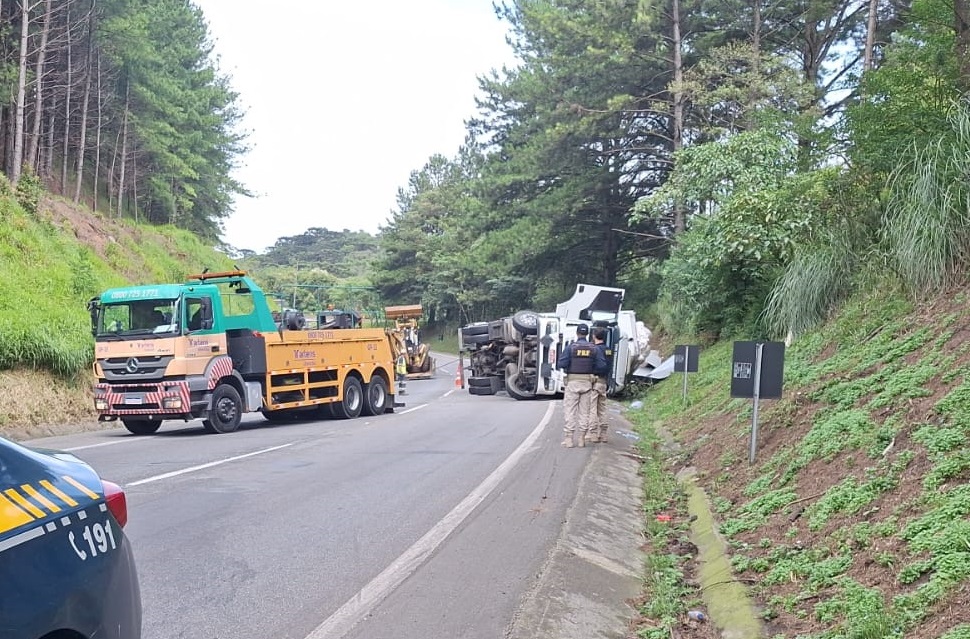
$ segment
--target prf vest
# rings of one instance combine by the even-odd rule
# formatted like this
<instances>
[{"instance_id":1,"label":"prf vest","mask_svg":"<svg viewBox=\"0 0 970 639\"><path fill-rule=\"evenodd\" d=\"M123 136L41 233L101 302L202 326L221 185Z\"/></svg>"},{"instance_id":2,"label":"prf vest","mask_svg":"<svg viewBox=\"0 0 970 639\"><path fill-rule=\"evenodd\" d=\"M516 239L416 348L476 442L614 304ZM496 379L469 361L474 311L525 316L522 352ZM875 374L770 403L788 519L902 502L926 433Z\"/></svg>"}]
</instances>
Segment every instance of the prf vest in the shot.
<instances>
[{"instance_id":1,"label":"prf vest","mask_svg":"<svg viewBox=\"0 0 970 639\"><path fill-rule=\"evenodd\" d=\"M567 374L590 374L593 372L594 360L594 345L585 341L580 342L578 341L569 345L571 361Z\"/></svg>"}]
</instances>

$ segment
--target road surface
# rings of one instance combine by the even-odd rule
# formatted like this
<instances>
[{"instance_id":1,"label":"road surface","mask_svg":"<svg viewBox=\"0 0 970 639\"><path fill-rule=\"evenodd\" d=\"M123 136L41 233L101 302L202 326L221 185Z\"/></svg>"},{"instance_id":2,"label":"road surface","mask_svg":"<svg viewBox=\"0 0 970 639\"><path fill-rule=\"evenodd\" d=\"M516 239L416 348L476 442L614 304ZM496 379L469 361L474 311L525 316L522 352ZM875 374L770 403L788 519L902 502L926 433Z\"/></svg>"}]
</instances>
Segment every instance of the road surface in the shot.
<instances>
[{"instance_id":1,"label":"road surface","mask_svg":"<svg viewBox=\"0 0 970 639\"><path fill-rule=\"evenodd\" d=\"M579 499L581 486L623 482L636 527L636 475L600 481L589 477L592 458L618 455L625 442L568 451L560 446L562 410L559 401L515 401L502 394L482 398L454 388L455 361L444 355L434 379L408 382L404 407L380 417L271 424L258 415L248 416L238 433L207 435L199 422L166 422L155 436L137 437L121 429L34 440L33 444L70 451L125 488L129 507L128 532L139 569L144 611L143 639L430 639L568 636L565 630L547 630L573 614L591 628L576 636L624 636L602 633L630 591L593 593L613 602L614 610L605 616L585 614L568 601L569 579L578 590L600 587L587 571L603 569L607 578L637 584L637 562L586 560L557 576L552 560L583 557L583 546L598 554L611 535L613 512L593 517ZM578 536L569 519L578 515L597 527ZM556 611L556 601L572 610ZM636 537L626 543L635 551Z\"/></svg>"}]
</instances>

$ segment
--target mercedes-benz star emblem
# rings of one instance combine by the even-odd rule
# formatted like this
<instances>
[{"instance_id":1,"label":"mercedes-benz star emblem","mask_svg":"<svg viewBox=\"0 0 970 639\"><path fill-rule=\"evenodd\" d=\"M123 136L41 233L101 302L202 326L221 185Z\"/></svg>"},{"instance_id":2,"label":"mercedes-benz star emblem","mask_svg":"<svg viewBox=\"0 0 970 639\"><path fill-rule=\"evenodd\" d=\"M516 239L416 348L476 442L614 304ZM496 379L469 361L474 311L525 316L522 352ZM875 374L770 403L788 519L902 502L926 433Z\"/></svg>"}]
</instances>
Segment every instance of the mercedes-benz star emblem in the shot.
<instances>
[{"instance_id":1,"label":"mercedes-benz star emblem","mask_svg":"<svg viewBox=\"0 0 970 639\"><path fill-rule=\"evenodd\" d=\"M127 360L126 365L126 370L130 373L137 373L139 366L138 358L132 357Z\"/></svg>"}]
</instances>

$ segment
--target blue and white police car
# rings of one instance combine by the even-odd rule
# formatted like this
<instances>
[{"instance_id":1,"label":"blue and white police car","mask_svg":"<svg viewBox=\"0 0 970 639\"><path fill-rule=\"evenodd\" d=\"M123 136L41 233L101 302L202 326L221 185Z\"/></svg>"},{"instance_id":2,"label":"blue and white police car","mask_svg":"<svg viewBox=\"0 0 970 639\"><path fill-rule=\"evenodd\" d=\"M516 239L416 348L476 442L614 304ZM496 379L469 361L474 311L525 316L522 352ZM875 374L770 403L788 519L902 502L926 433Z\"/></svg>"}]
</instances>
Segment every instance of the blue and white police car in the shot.
<instances>
[{"instance_id":1,"label":"blue and white police car","mask_svg":"<svg viewBox=\"0 0 970 639\"><path fill-rule=\"evenodd\" d=\"M127 520L127 502L121 487L101 479L90 466L68 453L29 448L0 437L0 639L140 639L142 616L140 592L131 549L123 530Z\"/></svg>"}]
</instances>

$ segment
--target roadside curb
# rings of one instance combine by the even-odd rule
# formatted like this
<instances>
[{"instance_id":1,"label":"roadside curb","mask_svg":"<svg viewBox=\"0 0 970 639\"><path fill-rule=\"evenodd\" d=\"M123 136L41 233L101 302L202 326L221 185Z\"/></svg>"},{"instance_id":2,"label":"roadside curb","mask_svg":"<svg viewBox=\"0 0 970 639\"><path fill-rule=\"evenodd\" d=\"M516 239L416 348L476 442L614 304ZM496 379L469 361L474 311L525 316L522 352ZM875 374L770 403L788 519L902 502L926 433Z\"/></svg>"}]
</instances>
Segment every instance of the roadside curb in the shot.
<instances>
[{"instance_id":1,"label":"roadside curb","mask_svg":"<svg viewBox=\"0 0 970 639\"><path fill-rule=\"evenodd\" d=\"M633 435L627 423L610 407L610 443L594 444L585 449L563 450L563 454L582 454L590 447L589 459L580 478L576 497L567 512L563 531L537 577L536 584L525 597L505 636L509 639L621 639L627 637L630 621L637 613L631 601L640 595L643 573L643 544L642 481L638 473L639 463L626 453L630 445L623 433Z\"/></svg>"}]
</instances>

